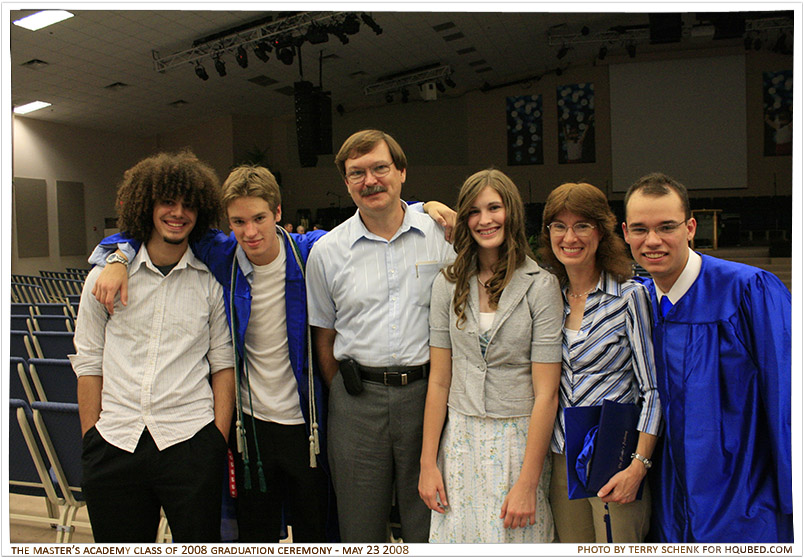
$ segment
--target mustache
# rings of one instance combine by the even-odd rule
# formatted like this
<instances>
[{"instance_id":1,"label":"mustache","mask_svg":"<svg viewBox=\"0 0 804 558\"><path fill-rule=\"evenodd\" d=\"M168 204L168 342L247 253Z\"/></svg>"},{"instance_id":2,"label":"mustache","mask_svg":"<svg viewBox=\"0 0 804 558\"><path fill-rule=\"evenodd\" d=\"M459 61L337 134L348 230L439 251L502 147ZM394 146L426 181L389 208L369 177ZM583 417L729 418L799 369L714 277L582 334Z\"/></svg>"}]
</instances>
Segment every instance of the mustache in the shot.
<instances>
[{"instance_id":1,"label":"mustache","mask_svg":"<svg viewBox=\"0 0 804 558\"><path fill-rule=\"evenodd\" d=\"M383 186L379 184L373 186L367 187L360 192L361 197L364 197L376 194L378 193L387 192L387 189Z\"/></svg>"}]
</instances>

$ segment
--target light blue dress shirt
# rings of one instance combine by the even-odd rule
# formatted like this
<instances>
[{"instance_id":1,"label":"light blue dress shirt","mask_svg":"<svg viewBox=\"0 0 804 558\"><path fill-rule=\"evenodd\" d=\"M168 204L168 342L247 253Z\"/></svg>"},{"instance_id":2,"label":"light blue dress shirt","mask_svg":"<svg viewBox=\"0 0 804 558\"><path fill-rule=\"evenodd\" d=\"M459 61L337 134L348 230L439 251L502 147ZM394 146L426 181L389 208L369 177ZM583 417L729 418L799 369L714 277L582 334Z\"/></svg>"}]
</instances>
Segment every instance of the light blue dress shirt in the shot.
<instances>
[{"instance_id":1,"label":"light blue dress shirt","mask_svg":"<svg viewBox=\"0 0 804 558\"><path fill-rule=\"evenodd\" d=\"M429 362L429 309L432 283L440 269L452 261L455 255L452 246L444 240L444 230L427 215L403 205L405 213L402 225L391 239L387 240L370 232L361 220L359 212L320 239L312 249L306 266L309 322L312 326L336 330L333 354L338 361L350 358L365 366L412 366Z\"/></svg>"}]
</instances>

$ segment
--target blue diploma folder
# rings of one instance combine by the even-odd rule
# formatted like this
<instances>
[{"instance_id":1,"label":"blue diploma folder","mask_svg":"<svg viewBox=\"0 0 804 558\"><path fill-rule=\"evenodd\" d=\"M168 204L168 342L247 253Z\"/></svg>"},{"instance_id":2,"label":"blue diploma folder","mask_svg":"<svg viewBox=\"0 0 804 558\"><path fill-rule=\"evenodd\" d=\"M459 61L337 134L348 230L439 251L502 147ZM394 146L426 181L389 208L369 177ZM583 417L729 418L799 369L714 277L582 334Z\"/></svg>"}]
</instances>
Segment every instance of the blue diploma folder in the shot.
<instances>
[{"instance_id":1,"label":"blue diploma folder","mask_svg":"<svg viewBox=\"0 0 804 558\"><path fill-rule=\"evenodd\" d=\"M630 465L632 459L630 455L636 451L638 435L637 426L641 409L634 404L624 404L605 400L601 406L569 407L564 409L565 427L565 455L567 462L568 495L570 500L593 497L616 473ZM641 486L636 498L641 500Z\"/></svg>"}]
</instances>

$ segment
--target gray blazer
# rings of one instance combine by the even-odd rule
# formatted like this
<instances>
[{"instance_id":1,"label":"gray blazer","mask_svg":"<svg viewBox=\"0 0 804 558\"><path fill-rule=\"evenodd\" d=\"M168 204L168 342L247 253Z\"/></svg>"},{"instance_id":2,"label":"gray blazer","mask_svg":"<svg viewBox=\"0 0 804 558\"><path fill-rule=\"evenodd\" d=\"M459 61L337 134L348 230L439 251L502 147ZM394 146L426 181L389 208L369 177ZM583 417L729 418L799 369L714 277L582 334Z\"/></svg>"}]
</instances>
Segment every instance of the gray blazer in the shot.
<instances>
[{"instance_id":1,"label":"gray blazer","mask_svg":"<svg viewBox=\"0 0 804 558\"><path fill-rule=\"evenodd\" d=\"M472 279L465 321L459 330L452 302L454 284L447 281L442 273L437 276L433 286L430 310L430 346L452 349L452 375L448 406L466 415L493 418L529 416L533 410L534 398L531 367L532 362L552 363L561 362L562 350L563 303L558 281L554 275L539 267L535 261L528 258L515 272L510 283L504 288L492 325L489 344L483 358L478 335L479 302L478 283Z\"/></svg>"}]
</instances>

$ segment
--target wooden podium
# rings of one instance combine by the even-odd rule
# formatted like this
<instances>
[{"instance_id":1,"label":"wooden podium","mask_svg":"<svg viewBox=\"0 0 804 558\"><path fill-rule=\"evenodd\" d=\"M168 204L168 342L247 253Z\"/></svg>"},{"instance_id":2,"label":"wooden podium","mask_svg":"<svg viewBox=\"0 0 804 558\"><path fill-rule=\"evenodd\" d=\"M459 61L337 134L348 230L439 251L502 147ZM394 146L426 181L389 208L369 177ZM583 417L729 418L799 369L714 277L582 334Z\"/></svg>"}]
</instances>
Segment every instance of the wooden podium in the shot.
<instances>
[{"instance_id":1,"label":"wooden podium","mask_svg":"<svg viewBox=\"0 0 804 558\"><path fill-rule=\"evenodd\" d=\"M697 225L697 232L691 243L691 248L710 248L716 250L718 247L718 226L720 209L697 209L692 211L692 216L696 219Z\"/></svg>"}]
</instances>

